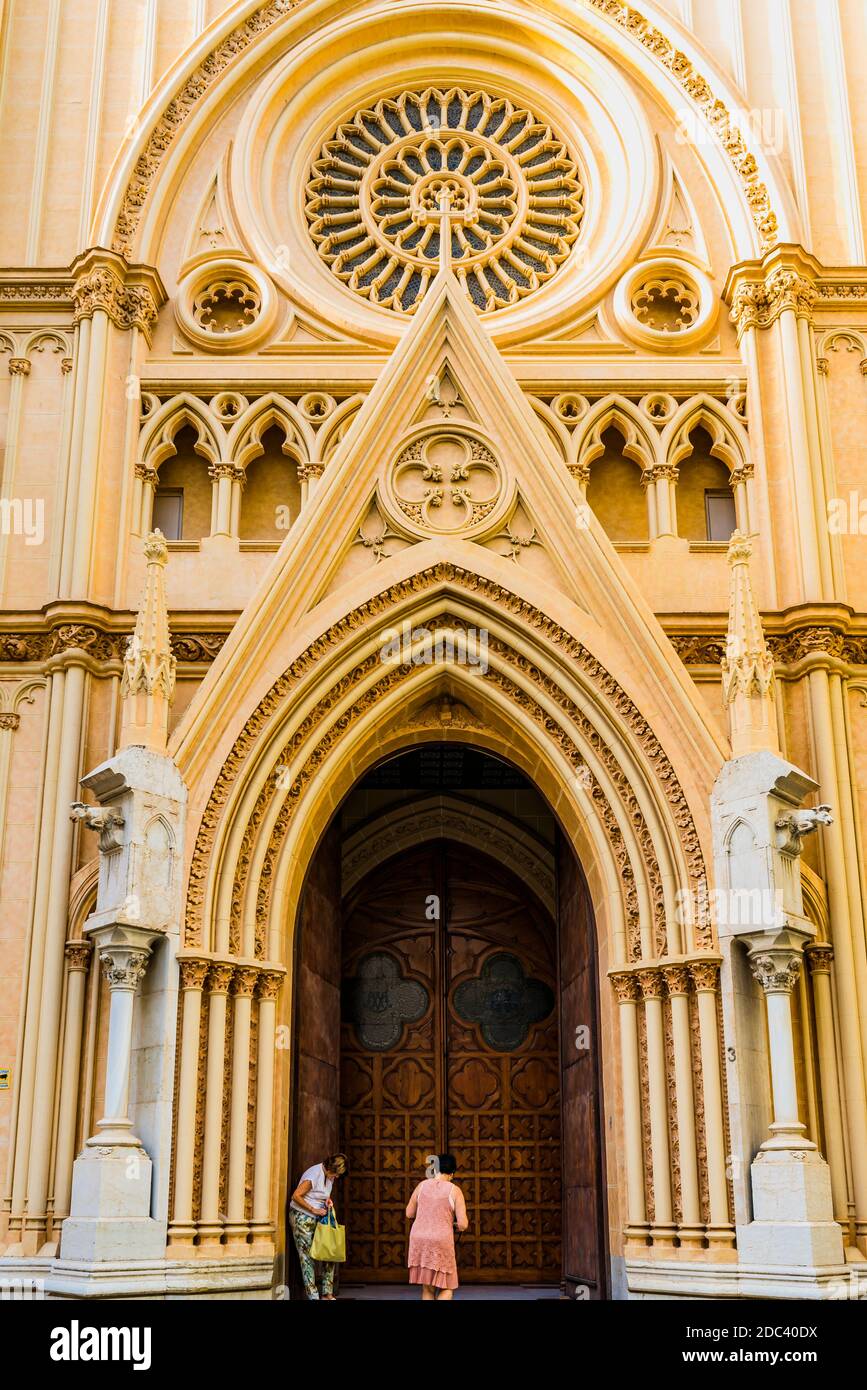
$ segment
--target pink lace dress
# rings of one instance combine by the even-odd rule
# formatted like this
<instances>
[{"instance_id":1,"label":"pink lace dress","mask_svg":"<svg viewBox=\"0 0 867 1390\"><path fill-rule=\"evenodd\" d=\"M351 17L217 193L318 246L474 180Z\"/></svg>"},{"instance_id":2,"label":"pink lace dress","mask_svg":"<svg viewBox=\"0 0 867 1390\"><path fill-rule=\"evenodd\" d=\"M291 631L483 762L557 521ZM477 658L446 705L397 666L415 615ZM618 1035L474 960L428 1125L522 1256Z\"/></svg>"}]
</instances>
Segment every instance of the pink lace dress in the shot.
<instances>
[{"instance_id":1,"label":"pink lace dress","mask_svg":"<svg viewBox=\"0 0 867 1390\"><path fill-rule=\"evenodd\" d=\"M455 1217L454 1205L455 1190L452 1183L430 1178L420 1183L414 1195L416 1212L410 1232L407 1263L409 1268L409 1283L423 1284L442 1289L454 1289L458 1287L453 1224Z\"/></svg>"}]
</instances>

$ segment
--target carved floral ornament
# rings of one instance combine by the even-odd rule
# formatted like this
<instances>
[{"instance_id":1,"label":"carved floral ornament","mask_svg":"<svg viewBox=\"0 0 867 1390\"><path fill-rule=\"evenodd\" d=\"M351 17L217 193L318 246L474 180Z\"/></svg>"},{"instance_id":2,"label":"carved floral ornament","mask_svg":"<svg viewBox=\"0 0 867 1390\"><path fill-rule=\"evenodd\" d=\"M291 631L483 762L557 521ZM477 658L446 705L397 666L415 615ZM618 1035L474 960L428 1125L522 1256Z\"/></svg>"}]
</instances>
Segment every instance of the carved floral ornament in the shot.
<instances>
[{"instance_id":1,"label":"carved floral ornament","mask_svg":"<svg viewBox=\"0 0 867 1390\"><path fill-rule=\"evenodd\" d=\"M150 188L175 139L198 106L226 71L251 45L277 27L298 6L298 0L266 0L215 45L177 89L152 128L136 161L121 201L112 233L112 248L129 256ZM758 165L724 102L718 98L707 79L696 69L691 59L636 9L618 0L586 0L587 5L625 33L671 74L714 131L739 178L763 251L776 243L779 224L766 185L760 178Z\"/></svg>"}]
</instances>

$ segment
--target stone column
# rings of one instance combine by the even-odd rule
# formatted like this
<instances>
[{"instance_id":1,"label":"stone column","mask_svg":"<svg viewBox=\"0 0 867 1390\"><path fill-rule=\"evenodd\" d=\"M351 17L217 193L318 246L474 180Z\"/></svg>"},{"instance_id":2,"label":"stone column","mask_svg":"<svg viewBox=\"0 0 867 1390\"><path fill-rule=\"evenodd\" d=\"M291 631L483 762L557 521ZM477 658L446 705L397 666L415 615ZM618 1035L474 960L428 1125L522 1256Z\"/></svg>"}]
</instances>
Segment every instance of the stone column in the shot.
<instances>
[{"instance_id":1,"label":"stone column","mask_svg":"<svg viewBox=\"0 0 867 1390\"><path fill-rule=\"evenodd\" d=\"M751 968L763 991L767 1013L773 1113L769 1136L762 1144L752 1166L754 1220L738 1233L741 1258L746 1263L817 1267L842 1265L844 1260L841 1229L834 1219L829 1169L799 1120L791 1010L791 993L801 969L805 936L792 927L744 934Z\"/></svg>"},{"instance_id":2,"label":"stone column","mask_svg":"<svg viewBox=\"0 0 867 1390\"><path fill-rule=\"evenodd\" d=\"M698 1018L709 1198L709 1220L706 1230L709 1247L714 1248L732 1247L734 1236L729 1215L722 1079L720 1068L720 1043L717 1011L719 968L718 960L690 961L689 968L696 993Z\"/></svg>"},{"instance_id":3,"label":"stone column","mask_svg":"<svg viewBox=\"0 0 867 1390\"><path fill-rule=\"evenodd\" d=\"M665 991L665 981L660 971L647 969L637 971L645 1008L645 1015L654 1207L651 1235L654 1246L674 1246L676 1229L673 1214L666 1060L664 1035L663 1002Z\"/></svg>"},{"instance_id":4,"label":"stone column","mask_svg":"<svg viewBox=\"0 0 867 1390\"><path fill-rule=\"evenodd\" d=\"M54 1214L55 1220L65 1217L69 1209L79 1086L82 1028L87 974L92 953L92 943L87 940L68 941L65 948L67 963L66 1009L61 1072L61 1081L55 1165Z\"/></svg>"},{"instance_id":5,"label":"stone column","mask_svg":"<svg viewBox=\"0 0 867 1390\"><path fill-rule=\"evenodd\" d=\"M202 1163L202 1187L200 1233L200 1251L219 1256L222 1252L223 1222L220 1211L220 1194L225 1055L228 995L236 965L226 962L213 964L209 976L209 1006L203 1154Z\"/></svg>"},{"instance_id":6,"label":"stone column","mask_svg":"<svg viewBox=\"0 0 867 1390\"><path fill-rule=\"evenodd\" d=\"M250 1051L252 1000L258 973L254 967L238 966L233 983L234 1011L232 1049L231 1105L228 1161L226 1247L247 1247L248 1227L245 1218L245 1187L247 1144L247 1118L250 1077Z\"/></svg>"},{"instance_id":7,"label":"stone column","mask_svg":"<svg viewBox=\"0 0 867 1390\"><path fill-rule=\"evenodd\" d=\"M203 988L210 965L209 959L185 958L179 961L182 998L182 1026L180 1046L180 1067L176 1103L176 1139L172 1221L169 1232L169 1254L183 1256L191 1254L196 1230L193 1218L193 1193L198 1072Z\"/></svg>"},{"instance_id":8,"label":"stone column","mask_svg":"<svg viewBox=\"0 0 867 1390\"><path fill-rule=\"evenodd\" d=\"M839 1085L831 987L832 947L824 943L814 943L807 947L806 954L811 976L818 1048L818 1062L821 1087L821 1109L826 1153L830 1170L835 1218L845 1231L849 1225L844 1133Z\"/></svg>"},{"instance_id":9,"label":"stone column","mask_svg":"<svg viewBox=\"0 0 867 1390\"><path fill-rule=\"evenodd\" d=\"M110 990L108 1056L105 1089L105 1113L73 1166L72 1213L62 1225L60 1261L152 1260L163 1258L167 1223L150 1218L152 1163L133 1128L129 1113L130 1071L135 997L146 970L157 933L140 928L116 925L93 929L91 934L96 943L101 967Z\"/></svg>"},{"instance_id":10,"label":"stone column","mask_svg":"<svg viewBox=\"0 0 867 1390\"><path fill-rule=\"evenodd\" d=\"M699 1194L694 1097L689 1016L689 971L686 965L663 966L671 1006L681 1192L681 1224L678 1231L681 1248L702 1248L704 1235Z\"/></svg>"},{"instance_id":11,"label":"stone column","mask_svg":"<svg viewBox=\"0 0 867 1390\"><path fill-rule=\"evenodd\" d=\"M619 1007L623 1116L625 1139L626 1195L626 1224L625 1233L627 1241L645 1247L649 1233L645 1186L638 1023L637 1012L640 995L639 983L635 973L623 972L611 976Z\"/></svg>"},{"instance_id":12,"label":"stone column","mask_svg":"<svg viewBox=\"0 0 867 1390\"><path fill-rule=\"evenodd\" d=\"M267 970L260 973L257 988L259 1000L257 1047L255 1146L252 1221L253 1242L251 1253L270 1252L272 1248L271 1169L273 1136L274 1082L276 1031L276 1001L283 979L284 971Z\"/></svg>"}]
</instances>

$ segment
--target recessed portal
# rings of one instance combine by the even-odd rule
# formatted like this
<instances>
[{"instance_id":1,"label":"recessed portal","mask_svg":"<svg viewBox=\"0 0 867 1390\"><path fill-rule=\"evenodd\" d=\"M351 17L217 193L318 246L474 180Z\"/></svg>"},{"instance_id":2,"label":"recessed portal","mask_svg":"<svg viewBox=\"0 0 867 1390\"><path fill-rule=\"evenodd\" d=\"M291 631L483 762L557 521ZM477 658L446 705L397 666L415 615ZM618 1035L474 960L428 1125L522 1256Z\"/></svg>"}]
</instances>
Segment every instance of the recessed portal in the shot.
<instances>
[{"instance_id":1,"label":"recessed portal","mask_svg":"<svg viewBox=\"0 0 867 1390\"><path fill-rule=\"evenodd\" d=\"M348 1238L343 1283L405 1283L408 1224L404 1207L431 1154L454 1153L471 1227L458 1241L458 1266L461 1283L560 1285L582 1297L605 1297L594 924L583 875L545 800L516 767L466 745L427 744L386 761L355 785L323 841L304 890L298 945L294 1176L328 1149L341 1148L350 1162L338 1199Z\"/></svg>"}]
</instances>

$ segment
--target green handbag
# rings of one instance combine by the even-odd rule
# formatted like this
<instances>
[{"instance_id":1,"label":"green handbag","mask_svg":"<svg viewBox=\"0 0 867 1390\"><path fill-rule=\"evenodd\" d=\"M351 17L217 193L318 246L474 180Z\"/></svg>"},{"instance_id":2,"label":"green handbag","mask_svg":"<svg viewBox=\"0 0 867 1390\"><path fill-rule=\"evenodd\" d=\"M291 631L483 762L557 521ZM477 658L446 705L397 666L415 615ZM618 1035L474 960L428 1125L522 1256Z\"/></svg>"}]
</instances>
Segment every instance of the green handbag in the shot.
<instances>
[{"instance_id":1,"label":"green handbag","mask_svg":"<svg viewBox=\"0 0 867 1390\"><path fill-rule=\"evenodd\" d=\"M318 1221L311 1245L310 1252L312 1260L330 1263L344 1262L346 1258L346 1246L345 1227L337 1223L334 1209L330 1208L327 1214Z\"/></svg>"}]
</instances>

